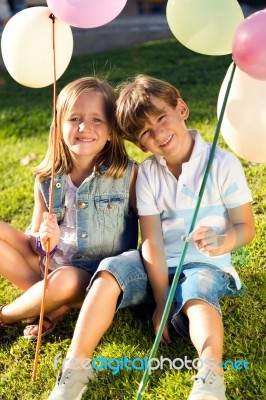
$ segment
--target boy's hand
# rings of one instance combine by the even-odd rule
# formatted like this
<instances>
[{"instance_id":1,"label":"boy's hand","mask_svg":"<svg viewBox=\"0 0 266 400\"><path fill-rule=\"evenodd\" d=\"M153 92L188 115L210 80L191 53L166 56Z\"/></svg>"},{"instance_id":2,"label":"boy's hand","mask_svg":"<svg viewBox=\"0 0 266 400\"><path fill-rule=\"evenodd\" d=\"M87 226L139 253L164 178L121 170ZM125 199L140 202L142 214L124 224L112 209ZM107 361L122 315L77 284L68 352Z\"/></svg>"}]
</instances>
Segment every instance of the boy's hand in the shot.
<instances>
[{"instance_id":1,"label":"boy's hand","mask_svg":"<svg viewBox=\"0 0 266 400\"><path fill-rule=\"evenodd\" d=\"M43 250L46 251L48 250L48 239L50 239L50 251L52 251L59 242L61 237L61 234L60 229L58 225L57 220L55 215L52 215L47 212L43 212L43 221L40 226L39 231L40 239Z\"/></svg>"},{"instance_id":2,"label":"boy's hand","mask_svg":"<svg viewBox=\"0 0 266 400\"><path fill-rule=\"evenodd\" d=\"M198 250L207 256L217 256L222 254L221 249L222 244L224 243L225 237L224 235L218 235L212 228L204 226L200 226L194 230L194 232L188 237L184 239L195 244Z\"/></svg>"},{"instance_id":3,"label":"boy's hand","mask_svg":"<svg viewBox=\"0 0 266 400\"><path fill-rule=\"evenodd\" d=\"M162 318L163 313L165 304L162 306L157 306L154 312L152 319L153 324L154 328L155 335L157 335ZM171 342L171 338L169 332L169 323L172 313L170 310L169 316L168 318L160 341L164 344L170 344Z\"/></svg>"}]
</instances>

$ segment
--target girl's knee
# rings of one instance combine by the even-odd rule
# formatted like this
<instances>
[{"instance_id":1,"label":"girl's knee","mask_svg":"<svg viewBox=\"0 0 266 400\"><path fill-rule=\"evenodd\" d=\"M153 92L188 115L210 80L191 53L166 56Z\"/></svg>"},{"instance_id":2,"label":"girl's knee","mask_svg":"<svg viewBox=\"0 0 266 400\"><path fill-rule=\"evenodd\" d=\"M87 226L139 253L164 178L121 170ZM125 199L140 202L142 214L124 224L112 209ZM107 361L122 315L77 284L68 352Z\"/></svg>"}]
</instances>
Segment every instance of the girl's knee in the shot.
<instances>
[{"instance_id":1,"label":"girl's knee","mask_svg":"<svg viewBox=\"0 0 266 400\"><path fill-rule=\"evenodd\" d=\"M2 221L0 221L0 240L6 240L6 235L7 237L8 233L11 229L11 227L6 223Z\"/></svg>"},{"instance_id":2,"label":"girl's knee","mask_svg":"<svg viewBox=\"0 0 266 400\"><path fill-rule=\"evenodd\" d=\"M116 278L110 272L106 271L99 271L96 276L92 284L92 286L94 285L98 285L99 286L106 291L109 291L116 292L119 294L121 291L121 289L118 283Z\"/></svg>"},{"instance_id":3,"label":"girl's knee","mask_svg":"<svg viewBox=\"0 0 266 400\"><path fill-rule=\"evenodd\" d=\"M80 299L84 298L86 290L90 280L90 275L86 271L71 267L61 267L51 273L48 280L48 288L53 298L57 301L66 301L66 302Z\"/></svg>"}]
</instances>

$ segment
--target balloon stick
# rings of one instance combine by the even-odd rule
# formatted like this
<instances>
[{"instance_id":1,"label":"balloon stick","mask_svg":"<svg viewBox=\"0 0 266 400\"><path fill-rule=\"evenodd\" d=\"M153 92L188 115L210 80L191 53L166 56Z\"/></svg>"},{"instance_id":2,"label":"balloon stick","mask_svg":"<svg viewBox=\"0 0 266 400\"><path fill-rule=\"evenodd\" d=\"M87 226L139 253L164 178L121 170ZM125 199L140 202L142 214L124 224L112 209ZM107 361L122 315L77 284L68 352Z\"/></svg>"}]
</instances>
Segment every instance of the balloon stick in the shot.
<instances>
[{"instance_id":1,"label":"balloon stick","mask_svg":"<svg viewBox=\"0 0 266 400\"><path fill-rule=\"evenodd\" d=\"M56 154L57 136L56 111L56 99L57 95L56 76L56 62L55 39L55 18L52 13L49 18L51 18L52 22L52 35L53 57L54 83L53 84L53 117L54 121L53 128L53 158L51 180L50 184L49 203L49 213L52 214L53 208L54 189L55 171ZM49 265L50 265L50 238L48 242L46 258L44 276L43 280L44 284L39 321L39 325L37 343L35 353L34 368L33 366L32 380L35 381L36 379L38 362L40 350L42 333L43 322L45 307L45 301L47 289Z\"/></svg>"},{"instance_id":2,"label":"balloon stick","mask_svg":"<svg viewBox=\"0 0 266 400\"><path fill-rule=\"evenodd\" d=\"M150 354L148 362L138 389L136 400L140 400L142 399L149 375L149 364L151 359L155 357L162 335L164 329L167 321L177 285L188 246L189 242L184 242L179 264L176 270L167 300L160 325L152 348ZM222 121L231 86L236 65L233 63L233 68L231 74L228 84L223 103L219 117L213 141L208 161L199 193L198 198L195 209L193 215L191 225L189 230L189 234L193 231L203 195L212 163L214 158L216 146L218 139L220 131Z\"/></svg>"}]
</instances>

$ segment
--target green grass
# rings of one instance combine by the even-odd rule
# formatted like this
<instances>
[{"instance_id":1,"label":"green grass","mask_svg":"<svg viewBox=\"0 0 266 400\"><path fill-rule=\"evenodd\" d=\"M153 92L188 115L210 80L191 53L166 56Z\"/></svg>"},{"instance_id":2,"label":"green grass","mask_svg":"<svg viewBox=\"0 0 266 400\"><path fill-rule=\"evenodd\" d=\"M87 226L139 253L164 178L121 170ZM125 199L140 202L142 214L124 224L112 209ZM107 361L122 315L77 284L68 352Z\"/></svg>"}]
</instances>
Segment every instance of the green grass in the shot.
<instances>
[{"instance_id":1,"label":"green grass","mask_svg":"<svg viewBox=\"0 0 266 400\"><path fill-rule=\"evenodd\" d=\"M126 49L73 58L69 67L58 83L58 91L69 81L84 75L98 75L108 78L109 82L115 85L121 81L138 73L144 73L168 80L179 88L191 111L189 125L198 128L206 140L212 140L216 125L216 104L221 84L231 61L230 56L216 57L203 56L189 51L173 39L152 42ZM266 398L265 381L265 256L266 252L265 239L266 233L265 214L266 202L265 165L249 163L241 159L253 195L256 224L256 238L248 248L234 253L234 261L247 288L247 294L244 298L222 300L225 330L224 360L246 359L250 364L250 370L228 370L225 375L228 395L228 400L262 400ZM49 125L52 113L52 87L40 89L30 89L21 86L4 73L8 84L0 89L0 145L1 149L0 168L1 173L0 188L0 218L23 231L30 222L33 205L33 179L31 168L41 160L46 149ZM46 398L54 384L56 373L53 366L54 356L58 353L65 355L74 329L77 313L73 311L65 320L60 322L52 334L43 339L36 382L31 381L35 349L35 343L21 338L23 326L18 324L6 329L1 328L0 349L0 400L38 400ZM154 338L151 320L152 309L135 307L117 312L113 324L96 349L95 357L143 357L149 354ZM123 370L114 376L110 370L99 372L97 381L92 382L84 399L111 400L134 400L143 372ZM193 370L172 371L166 369L152 373L143 399L176 400L186 399L190 389ZM197 358L196 352L191 344L175 336L171 346L160 345L156 355L172 358ZM0 304L12 301L21 292L4 280L0 280ZM146 156L132 145L126 144L130 155L140 162ZM27 166L20 165L20 160L33 152L37 158ZM227 148L220 136L219 145Z\"/></svg>"}]
</instances>

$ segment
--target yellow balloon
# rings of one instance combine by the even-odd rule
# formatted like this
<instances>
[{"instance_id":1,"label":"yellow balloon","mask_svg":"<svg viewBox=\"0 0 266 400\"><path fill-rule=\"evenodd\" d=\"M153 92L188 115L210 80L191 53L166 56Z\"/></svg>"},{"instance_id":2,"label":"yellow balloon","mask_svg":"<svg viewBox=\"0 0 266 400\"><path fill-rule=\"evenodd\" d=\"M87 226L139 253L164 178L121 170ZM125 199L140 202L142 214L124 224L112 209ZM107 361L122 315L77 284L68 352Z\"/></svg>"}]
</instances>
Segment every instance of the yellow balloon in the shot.
<instances>
[{"instance_id":1,"label":"yellow balloon","mask_svg":"<svg viewBox=\"0 0 266 400\"><path fill-rule=\"evenodd\" d=\"M221 131L227 145L240 157L251 162L262 163L266 162L266 81L256 80L236 67L221 127ZM220 89L217 106L217 111L219 116L221 110L232 67L232 64L228 70Z\"/></svg>"},{"instance_id":2,"label":"yellow balloon","mask_svg":"<svg viewBox=\"0 0 266 400\"><path fill-rule=\"evenodd\" d=\"M168 0L166 13L168 24L174 36L185 46L191 50L206 55L223 55L232 53L232 42L235 31L239 24L245 19L241 8L237 0Z\"/></svg>"},{"instance_id":3,"label":"yellow balloon","mask_svg":"<svg viewBox=\"0 0 266 400\"><path fill-rule=\"evenodd\" d=\"M54 79L53 50L53 22L50 17L51 13L47 7L31 7L16 14L10 19L3 30L1 43L2 55L4 63L10 75L19 83L25 86L33 88L39 88L47 86L53 83ZM56 79L60 78L66 69L70 61L73 50L73 36L70 26L55 18L54 27L55 36L56 74Z\"/></svg>"}]
</instances>

